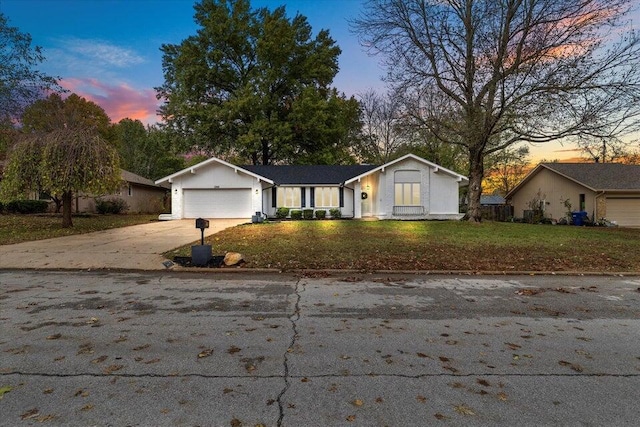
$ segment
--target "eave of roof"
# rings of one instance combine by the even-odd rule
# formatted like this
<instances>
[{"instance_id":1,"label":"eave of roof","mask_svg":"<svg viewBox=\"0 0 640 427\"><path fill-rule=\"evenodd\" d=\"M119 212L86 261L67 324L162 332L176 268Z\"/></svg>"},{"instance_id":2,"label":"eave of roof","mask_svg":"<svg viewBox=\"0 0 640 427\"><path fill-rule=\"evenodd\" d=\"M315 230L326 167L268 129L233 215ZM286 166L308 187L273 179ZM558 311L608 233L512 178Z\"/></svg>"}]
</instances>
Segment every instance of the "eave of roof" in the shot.
<instances>
[{"instance_id":1,"label":"eave of roof","mask_svg":"<svg viewBox=\"0 0 640 427\"><path fill-rule=\"evenodd\" d=\"M182 175L190 173L196 173L197 170L203 167L213 163L217 163L228 167L232 169L237 172L239 171L260 180L268 183L273 184L272 180L268 178L255 173L243 168L244 167L237 166L217 158L211 158L197 164L167 176L155 181L156 184L167 182L171 183L173 179Z\"/></svg>"},{"instance_id":2,"label":"eave of roof","mask_svg":"<svg viewBox=\"0 0 640 427\"><path fill-rule=\"evenodd\" d=\"M432 168L434 168L436 173L441 172L450 175L463 185L468 184L468 178L455 172L436 164L417 156L413 154L408 154L399 158L386 163L380 166L375 167L368 171L352 178L346 181L345 185L359 180L372 173L379 171L383 171L390 166L403 161L409 158L423 163Z\"/></svg>"}]
</instances>

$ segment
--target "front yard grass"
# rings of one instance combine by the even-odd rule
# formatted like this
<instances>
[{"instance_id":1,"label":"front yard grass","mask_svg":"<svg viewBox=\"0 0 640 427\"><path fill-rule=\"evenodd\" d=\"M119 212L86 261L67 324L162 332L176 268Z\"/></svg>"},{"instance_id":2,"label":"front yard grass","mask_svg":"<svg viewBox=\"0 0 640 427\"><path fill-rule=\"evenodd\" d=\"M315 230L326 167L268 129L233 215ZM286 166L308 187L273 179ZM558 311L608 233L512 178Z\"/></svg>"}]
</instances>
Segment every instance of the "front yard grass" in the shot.
<instances>
[{"instance_id":1,"label":"front yard grass","mask_svg":"<svg viewBox=\"0 0 640 427\"><path fill-rule=\"evenodd\" d=\"M448 221L421 221L413 222L391 221L289 221L242 225L221 232L208 238L206 243L212 244L214 255L221 255L228 251L239 252L245 255L247 262L244 266L249 268L306 269L405 270L520 271L597 271L607 272L640 271L640 229L561 226L490 222L479 224ZM169 258L190 255L190 247L186 246L164 254Z\"/></svg>"},{"instance_id":2,"label":"front yard grass","mask_svg":"<svg viewBox=\"0 0 640 427\"><path fill-rule=\"evenodd\" d=\"M84 233L122 227L150 222L157 219L157 215L82 215L73 217L73 228L61 228L62 220L60 215L44 214L42 215L0 215L0 245L4 245L23 242Z\"/></svg>"}]
</instances>

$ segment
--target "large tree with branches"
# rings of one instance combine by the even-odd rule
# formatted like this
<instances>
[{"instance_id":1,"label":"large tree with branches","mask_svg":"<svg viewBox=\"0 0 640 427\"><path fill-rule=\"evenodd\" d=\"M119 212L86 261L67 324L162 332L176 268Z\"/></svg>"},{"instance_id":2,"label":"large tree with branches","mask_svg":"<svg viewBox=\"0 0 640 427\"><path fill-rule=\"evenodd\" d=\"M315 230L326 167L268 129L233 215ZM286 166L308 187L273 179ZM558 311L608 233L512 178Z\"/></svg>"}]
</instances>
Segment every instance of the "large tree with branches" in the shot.
<instances>
[{"instance_id":1,"label":"large tree with branches","mask_svg":"<svg viewBox=\"0 0 640 427\"><path fill-rule=\"evenodd\" d=\"M640 115L640 39L625 17L635 2L627 0L370 0L360 18L353 23L363 42L372 52L384 54L389 64L389 80L404 91L419 106L415 110L431 133L444 142L464 146L469 160L469 219L480 222L480 198L486 156L520 142L542 143L569 137L606 137L619 136L637 129Z\"/></svg>"}]
</instances>

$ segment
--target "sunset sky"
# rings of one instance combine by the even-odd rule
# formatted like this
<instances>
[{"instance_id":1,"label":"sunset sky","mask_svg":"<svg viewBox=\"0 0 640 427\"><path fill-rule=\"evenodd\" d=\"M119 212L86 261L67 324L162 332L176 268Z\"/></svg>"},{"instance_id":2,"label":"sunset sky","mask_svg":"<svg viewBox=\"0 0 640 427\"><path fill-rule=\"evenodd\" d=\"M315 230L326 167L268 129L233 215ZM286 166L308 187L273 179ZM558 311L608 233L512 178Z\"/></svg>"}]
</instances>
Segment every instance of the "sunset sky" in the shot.
<instances>
[{"instance_id":1,"label":"sunset sky","mask_svg":"<svg viewBox=\"0 0 640 427\"><path fill-rule=\"evenodd\" d=\"M46 60L39 68L48 74L59 77L63 87L100 105L115 123L125 117L138 119L147 124L159 121L156 111L159 105L154 88L163 84L161 45L165 43L177 44L198 30L193 20L193 0L0 0L0 10L9 20L9 24L32 36L33 44L42 47ZM356 18L361 11L363 0L251 0L252 7L275 7L285 3L288 14L292 17L297 12L307 17L315 35L321 29L328 29L342 51L339 61L340 71L332 85L349 96L362 93L369 89L384 91L384 83L380 80L385 71L379 64L380 59L368 56L358 43L357 36L350 34L348 20ZM531 148L532 160L547 159L564 159L574 157L578 154L570 147L554 143Z\"/></svg>"}]
</instances>

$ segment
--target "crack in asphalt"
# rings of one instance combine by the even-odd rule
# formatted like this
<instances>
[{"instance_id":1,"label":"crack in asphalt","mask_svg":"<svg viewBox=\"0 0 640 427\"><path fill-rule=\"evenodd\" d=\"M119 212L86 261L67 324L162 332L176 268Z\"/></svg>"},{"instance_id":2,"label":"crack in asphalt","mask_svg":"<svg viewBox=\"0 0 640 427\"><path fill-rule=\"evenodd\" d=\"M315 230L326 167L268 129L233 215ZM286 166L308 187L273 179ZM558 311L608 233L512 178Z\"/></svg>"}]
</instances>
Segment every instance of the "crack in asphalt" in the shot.
<instances>
[{"instance_id":1,"label":"crack in asphalt","mask_svg":"<svg viewBox=\"0 0 640 427\"><path fill-rule=\"evenodd\" d=\"M281 427L284 416L284 408L282 400L283 396L288 390L290 386L289 364L289 360L288 356L291 351L293 351L298 335L297 322L300 318L300 306L301 294L305 289L305 285L301 283L301 278L295 284L294 292L295 298L294 311L289 317L292 327L292 335L290 343L283 356L284 378L285 385L278 395L276 400L279 408L279 415L276 426ZM302 285L302 291L300 288Z\"/></svg>"},{"instance_id":2,"label":"crack in asphalt","mask_svg":"<svg viewBox=\"0 0 640 427\"><path fill-rule=\"evenodd\" d=\"M640 374L608 374L604 373L582 374L564 374L542 373L520 374L480 373L454 374L441 373L408 375L409 374L384 374L369 373L365 374L351 374L347 375L341 374L295 375L289 375L285 377L286 386L280 393L279 398L287 391L292 379L355 378L402 378L406 379L443 378L493 377L508 378L532 378L537 377L560 378L590 378L640 378ZM111 374L85 373L63 374L33 373L14 371L0 373L0 378L12 376L27 376L45 378L74 378L79 377L106 378L158 378L162 379L175 378L231 379L278 379L284 377L280 375L213 375L189 373L185 374Z\"/></svg>"}]
</instances>

